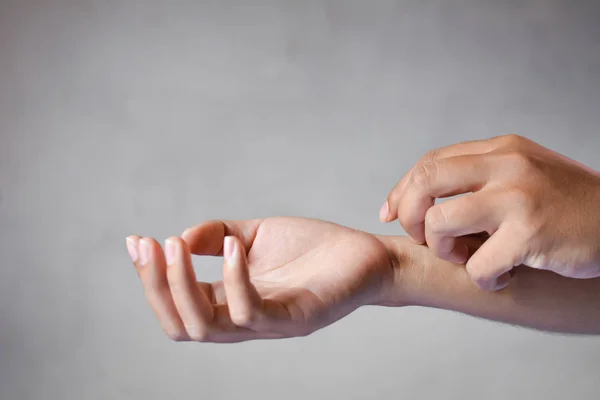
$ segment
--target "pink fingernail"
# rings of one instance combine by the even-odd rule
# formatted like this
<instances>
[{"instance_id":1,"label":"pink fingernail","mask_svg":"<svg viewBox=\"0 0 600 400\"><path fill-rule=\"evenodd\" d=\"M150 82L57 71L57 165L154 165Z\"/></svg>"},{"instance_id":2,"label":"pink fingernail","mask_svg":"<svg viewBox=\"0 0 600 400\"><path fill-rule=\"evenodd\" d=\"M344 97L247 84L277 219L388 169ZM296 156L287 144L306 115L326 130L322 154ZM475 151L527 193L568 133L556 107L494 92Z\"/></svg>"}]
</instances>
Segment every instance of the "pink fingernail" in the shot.
<instances>
[{"instance_id":1,"label":"pink fingernail","mask_svg":"<svg viewBox=\"0 0 600 400\"><path fill-rule=\"evenodd\" d=\"M136 244L134 240L133 239L128 237L127 239L126 237L126 245L130 256L133 262L137 261L139 257Z\"/></svg>"},{"instance_id":2,"label":"pink fingernail","mask_svg":"<svg viewBox=\"0 0 600 400\"><path fill-rule=\"evenodd\" d=\"M144 265L149 262L150 254L150 245L147 240L143 239L140 242L140 261L142 265Z\"/></svg>"},{"instance_id":3,"label":"pink fingernail","mask_svg":"<svg viewBox=\"0 0 600 400\"><path fill-rule=\"evenodd\" d=\"M228 236L229 237L225 237L224 242L224 251L223 251L225 259L231 260L230 259L232 258L235 246L235 245L232 238Z\"/></svg>"},{"instance_id":4,"label":"pink fingernail","mask_svg":"<svg viewBox=\"0 0 600 400\"><path fill-rule=\"evenodd\" d=\"M168 239L165 242L165 251L166 263L169 265L173 264L175 260L176 250L175 244L172 240Z\"/></svg>"},{"instance_id":5,"label":"pink fingernail","mask_svg":"<svg viewBox=\"0 0 600 400\"><path fill-rule=\"evenodd\" d=\"M382 222L386 222L389 216L389 207L387 199L382 206L379 213L379 218Z\"/></svg>"}]
</instances>

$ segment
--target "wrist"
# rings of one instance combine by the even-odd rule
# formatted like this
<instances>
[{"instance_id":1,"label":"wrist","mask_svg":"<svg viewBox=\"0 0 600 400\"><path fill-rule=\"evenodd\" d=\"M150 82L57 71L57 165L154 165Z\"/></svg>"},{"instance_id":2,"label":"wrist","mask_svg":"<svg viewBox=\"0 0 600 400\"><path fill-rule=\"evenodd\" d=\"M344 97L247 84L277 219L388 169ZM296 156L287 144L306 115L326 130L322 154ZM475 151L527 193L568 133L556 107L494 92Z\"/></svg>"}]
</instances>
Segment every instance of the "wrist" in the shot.
<instances>
[{"instance_id":1,"label":"wrist","mask_svg":"<svg viewBox=\"0 0 600 400\"><path fill-rule=\"evenodd\" d=\"M419 252L422 246L415 245L407 237L383 235L374 235L385 247L388 254L389 262L389 267L391 271L390 278L385 280L382 286L379 300L377 304L382 306L395 307L418 305L419 282L423 282L424 269L419 261Z\"/></svg>"}]
</instances>

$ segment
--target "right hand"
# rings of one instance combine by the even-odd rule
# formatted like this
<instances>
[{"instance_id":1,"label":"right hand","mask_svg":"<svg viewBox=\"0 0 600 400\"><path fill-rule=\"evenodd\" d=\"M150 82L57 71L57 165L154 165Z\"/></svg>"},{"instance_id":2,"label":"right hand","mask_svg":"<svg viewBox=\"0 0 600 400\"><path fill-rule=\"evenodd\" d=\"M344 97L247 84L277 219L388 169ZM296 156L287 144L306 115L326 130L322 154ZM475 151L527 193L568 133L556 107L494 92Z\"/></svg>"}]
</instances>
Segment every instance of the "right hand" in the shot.
<instances>
[{"instance_id":1,"label":"right hand","mask_svg":"<svg viewBox=\"0 0 600 400\"><path fill-rule=\"evenodd\" d=\"M522 264L538 269L549 270L564 276L575 278L587 278L600 277L600 174L580 164L525 138L515 135L508 135L491 139L462 143L431 151L409 172L389 194L380 216L383 221L388 222L398 219L408 234L418 243L426 243L440 258L457 263L464 263L473 281L482 289L495 290L505 287L509 282L511 268ZM462 237L484 232L491 236L469 259L469 253ZM435 199L466 194L436 205Z\"/></svg>"}]
</instances>

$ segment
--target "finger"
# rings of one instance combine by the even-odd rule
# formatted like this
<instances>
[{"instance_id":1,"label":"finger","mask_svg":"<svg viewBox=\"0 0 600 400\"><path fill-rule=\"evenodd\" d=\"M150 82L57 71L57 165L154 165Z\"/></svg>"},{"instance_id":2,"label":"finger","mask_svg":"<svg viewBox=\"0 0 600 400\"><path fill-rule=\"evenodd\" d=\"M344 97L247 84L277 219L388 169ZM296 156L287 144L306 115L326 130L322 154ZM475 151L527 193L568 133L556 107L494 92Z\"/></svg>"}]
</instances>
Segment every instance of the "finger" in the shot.
<instances>
[{"instance_id":1,"label":"finger","mask_svg":"<svg viewBox=\"0 0 600 400\"><path fill-rule=\"evenodd\" d=\"M239 240L232 236L227 236L224 241L224 283L231 320L238 326L259 330L276 330L283 327L291 319L289 313L283 305L269 299L263 300L251 281L244 248Z\"/></svg>"},{"instance_id":2,"label":"finger","mask_svg":"<svg viewBox=\"0 0 600 400\"><path fill-rule=\"evenodd\" d=\"M202 282L198 282L198 284L205 292L210 294L209 298L210 298L213 305L226 305L226 297L224 288L223 281L216 281L211 283Z\"/></svg>"},{"instance_id":3,"label":"finger","mask_svg":"<svg viewBox=\"0 0 600 400\"><path fill-rule=\"evenodd\" d=\"M498 149L508 143L507 140L507 136L497 136L492 138L467 141L442 147L428 152L420 161L424 162L427 161L431 161L440 159L465 155L478 155L487 153Z\"/></svg>"},{"instance_id":4,"label":"finger","mask_svg":"<svg viewBox=\"0 0 600 400\"><path fill-rule=\"evenodd\" d=\"M210 333L211 323L213 319L213 307L207 295L197 284L191 260L191 255L186 243L181 238L175 237L171 237L165 241L165 250L167 261L167 279L175 306L182 320L188 335L192 340L199 341L206 341Z\"/></svg>"},{"instance_id":5,"label":"finger","mask_svg":"<svg viewBox=\"0 0 600 400\"><path fill-rule=\"evenodd\" d=\"M495 232L507 214L506 204L501 193L487 189L467 195L455 198L433 206L426 212L425 221L425 237L427 245L438 257L448 261L461 264L467 261L469 254L468 248L465 241L457 238L468 235L479 234L483 232Z\"/></svg>"},{"instance_id":6,"label":"finger","mask_svg":"<svg viewBox=\"0 0 600 400\"><path fill-rule=\"evenodd\" d=\"M215 220L208 221L187 229L183 232L182 237L188 245L192 254L203 255L222 256L224 236L234 236L240 239L245 249L250 248L255 237L259 226L262 221L261 219L255 219L253 220L227 221Z\"/></svg>"},{"instance_id":7,"label":"finger","mask_svg":"<svg viewBox=\"0 0 600 400\"><path fill-rule=\"evenodd\" d=\"M127 238L127 246L130 253L138 274L142 282L147 300L155 314L162 328L171 339L178 341L189 340L182 321L178 313L172 298L166 275L166 267L162 250L156 241L150 238L141 238L137 236L131 236Z\"/></svg>"},{"instance_id":8,"label":"finger","mask_svg":"<svg viewBox=\"0 0 600 400\"><path fill-rule=\"evenodd\" d=\"M237 239L231 236L227 236L224 240L224 258L223 277L230 314L232 321L239 326L248 326L253 323L257 323L256 319L262 315L263 303L261 298L253 284L251 283L245 253L242 249Z\"/></svg>"},{"instance_id":9,"label":"finger","mask_svg":"<svg viewBox=\"0 0 600 400\"><path fill-rule=\"evenodd\" d=\"M500 227L471 257L466 264L466 268L471 278L476 285L484 290L500 290L508 285L510 278L510 271L516 266L522 264L522 253L520 247L521 241L516 238L514 233L508 228L504 227Z\"/></svg>"},{"instance_id":10,"label":"finger","mask_svg":"<svg viewBox=\"0 0 600 400\"><path fill-rule=\"evenodd\" d=\"M390 197L390 209L397 210L398 219L409 236L419 243L425 243L425 216L427 212L435 203L435 199L476 191L483 187L490 178L490 167L484 155L467 155L447 158L422 164L414 170L407 188L401 197Z\"/></svg>"},{"instance_id":11,"label":"finger","mask_svg":"<svg viewBox=\"0 0 600 400\"><path fill-rule=\"evenodd\" d=\"M411 178L413 173L421 164L442 159L467 155L479 155L491 152L502 146L506 141L505 136L499 136L488 139L468 141L443 147L430 151L421 158L414 167L409 170L392 190L388 196L387 203L384 203L380 211L380 220L383 222L390 222L394 220L398 217L397 210L397 204L405 191Z\"/></svg>"}]
</instances>

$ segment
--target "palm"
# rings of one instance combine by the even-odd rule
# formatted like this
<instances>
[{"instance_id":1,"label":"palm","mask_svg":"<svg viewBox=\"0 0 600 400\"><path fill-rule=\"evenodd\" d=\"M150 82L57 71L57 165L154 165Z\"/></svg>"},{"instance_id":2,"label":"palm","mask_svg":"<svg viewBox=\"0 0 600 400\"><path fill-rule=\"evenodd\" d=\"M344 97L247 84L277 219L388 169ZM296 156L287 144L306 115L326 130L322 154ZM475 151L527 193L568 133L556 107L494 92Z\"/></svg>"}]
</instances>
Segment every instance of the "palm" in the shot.
<instances>
[{"instance_id":1,"label":"palm","mask_svg":"<svg viewBox=\"0 0 600 400\"><path fill-rule=\"evenodd\" d=\"M339 318L362 304L374 301L379 289L378 285L389 270L386 249L374 236L327 222L300 218L271 218L263 221L258 228L257 234L248 254L248 260L251 279L261 296L284 302L292 300L299 304L306 317L323 317L322 313ZM333 321L319 321L324 323Z\"/></svg>"}]
</instances>

